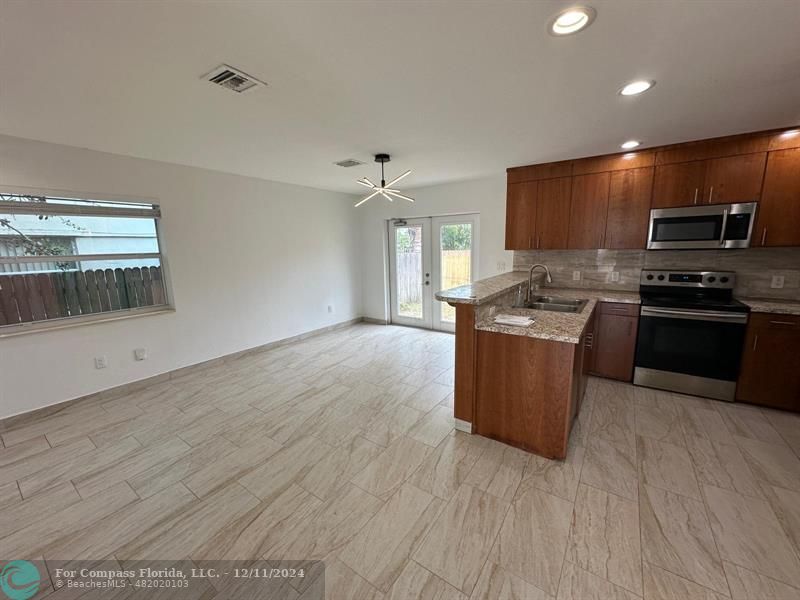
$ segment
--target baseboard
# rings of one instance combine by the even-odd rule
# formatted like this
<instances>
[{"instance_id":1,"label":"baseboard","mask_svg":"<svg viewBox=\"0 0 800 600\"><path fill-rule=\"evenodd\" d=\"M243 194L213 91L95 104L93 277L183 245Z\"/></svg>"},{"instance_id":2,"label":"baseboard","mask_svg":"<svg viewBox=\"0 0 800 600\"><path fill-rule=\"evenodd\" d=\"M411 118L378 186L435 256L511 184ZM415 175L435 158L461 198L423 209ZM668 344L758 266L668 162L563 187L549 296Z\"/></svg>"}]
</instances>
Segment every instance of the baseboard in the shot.
<instances>
[{"instance_id":1,"label":"baseboard","mask_svg":"<svg viewBox=\"0 0 800 600\"><path fill-rule=\"evenodd\" d=\"M385 319L381 319L369 317L363 317L363 322L373 324L384 325L388 325L389 321Z\"/></svg>"},{"instance_id":2,"label":"baseboard","mask_svg":"<svg viewBox=\"0 0 800 600\"><path fill-rule=\"evenodd\" d=\"M185 376L193 372L235 360L249 355L253 355L326 333L351 326L360 322L373 322L361 317L352 319L258 346L179 368L143 379L119 385L86 395L42 407L0 419L0 433L6 432L32 421L61 412L78 403L95 400L100 401L105 401L173 379Z\"/></svg>"}]
</instances>

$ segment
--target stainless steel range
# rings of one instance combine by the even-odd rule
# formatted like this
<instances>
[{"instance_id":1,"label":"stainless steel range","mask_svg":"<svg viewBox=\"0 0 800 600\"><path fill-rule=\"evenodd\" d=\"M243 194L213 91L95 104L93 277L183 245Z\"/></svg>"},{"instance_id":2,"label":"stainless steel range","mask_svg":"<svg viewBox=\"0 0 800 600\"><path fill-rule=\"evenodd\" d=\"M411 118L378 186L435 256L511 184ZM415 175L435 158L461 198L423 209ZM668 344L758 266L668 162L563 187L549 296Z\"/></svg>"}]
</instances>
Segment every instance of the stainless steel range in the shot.
<instances>
[{"instance_id":1,"label":"stainless steel range","mask_svg":"<svg viewBox=\"0 0 800 600\"><path fill-rule=\"evenodd\" d=\"M732 297L735 280L735 272L695 271L666 271L642 270L640 282L640 294L642 299L634 373L634 384L723 400L732 401L735 395L749 308Z\"/></svg>"}]
</instances>

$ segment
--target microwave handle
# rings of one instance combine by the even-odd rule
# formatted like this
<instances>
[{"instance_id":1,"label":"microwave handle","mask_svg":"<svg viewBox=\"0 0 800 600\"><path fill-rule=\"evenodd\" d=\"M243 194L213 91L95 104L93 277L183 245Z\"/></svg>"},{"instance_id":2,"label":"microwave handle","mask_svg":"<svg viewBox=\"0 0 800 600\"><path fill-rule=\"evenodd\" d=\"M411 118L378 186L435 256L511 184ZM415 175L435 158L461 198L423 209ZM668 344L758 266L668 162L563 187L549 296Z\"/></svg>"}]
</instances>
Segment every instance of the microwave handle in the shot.
<instances>
[{"instance_id":1,"label":"microwave handle","mask_svg":"<svg viewBox=\"0 0 800 600\"><path fill-rule=\"evenodd\" d=\"M726 207L723 211L723 217L720 236L720 244L721 246L725 244L725 240L726 230L728 215L728 210Z\"/></svg>"}]
</instances>

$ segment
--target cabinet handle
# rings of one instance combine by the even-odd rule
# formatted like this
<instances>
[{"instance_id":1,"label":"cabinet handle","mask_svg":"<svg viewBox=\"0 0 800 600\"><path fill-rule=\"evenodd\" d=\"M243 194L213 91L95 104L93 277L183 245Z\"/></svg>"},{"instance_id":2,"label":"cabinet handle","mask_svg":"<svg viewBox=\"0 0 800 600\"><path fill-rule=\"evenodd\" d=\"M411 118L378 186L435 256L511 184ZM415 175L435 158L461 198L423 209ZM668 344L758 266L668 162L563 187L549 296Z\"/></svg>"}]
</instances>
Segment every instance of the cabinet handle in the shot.
<instances>
[{"instance_id":1,"label":"cabinet handle","mask_svg":"<svg viewBox=\"0 0 800 600\"><path fill-rule=\"evenodd\" d=\"M699 188L695 188L694 198L694 202L692 202L696 205L697 203Z\"/></svg>"},{"instance_id":2,"label":"cabinet handle","mask_svg":"<svg viewBox=\"0 0 800 600\"><path fill-rule=\"evenodd\" d=\"M772 321L772 319L769 323L773 325L780 325L795 326L796 324L795 322L785 321Z\"/></svg>"},{"instance_id":3,"label":"cabinet handle","mask_svg":"<svg viewBox=\"0 0 800 600\"><path fill-rule=\"evenodd\" d=\"M711 186L709 191L709 195L708 202L710 205L712 201L713 191L713 186Z\"/></svg>"},{"instance_id":4,"label":"cabinet handle","mask_svg":"<svg viewBox=\"0 0 800 600\"><path fill-rule=\"evenodd\" d=\"M754 337L753 348L752 347L753 352L755 352L757 347L758 339L758 335L757 333Z\"/></svg>"},{"instance_id":5,"label":"cabinet handle","mask_svg":"<svg viewBox=\"0 0 800 600\"><path fill-rule=\"evenodd\" d=\"M532 236L529 236L529 242L528 246L529 248L533 248L533 245Z\"/></svg>"},{"instance_id":6,"label":"cabinet handle","mask_svg":"<svg viewBox=\"0 0 800 600\"><path fill-rule=\"evenodd\" d=\"M767 233L767 227L765 226L762 233L761 240L761 245L764 246L765 244Z\"/></svg>"}]
</instances>

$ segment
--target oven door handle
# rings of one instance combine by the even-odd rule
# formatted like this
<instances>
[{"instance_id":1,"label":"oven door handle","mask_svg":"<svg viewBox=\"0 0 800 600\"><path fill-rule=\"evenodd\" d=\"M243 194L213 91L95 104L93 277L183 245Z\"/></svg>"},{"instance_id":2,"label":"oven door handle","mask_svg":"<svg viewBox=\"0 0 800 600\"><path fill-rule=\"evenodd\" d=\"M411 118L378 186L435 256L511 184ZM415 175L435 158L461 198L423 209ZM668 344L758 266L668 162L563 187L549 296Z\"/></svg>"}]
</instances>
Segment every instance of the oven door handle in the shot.
<instances>
[{"instance_id":1,"label":"oven door handle","mask_svg":"<svg viewBox=\"0 0 800 600\"><path fill-rule=\"evenodd\" d=\"M747 323L748 317L746 313L733 313L717 311L697 311L648 307L642 307L641 312L642 317L652 316L653 317L662 317L692 320L738 323Z\"/></svg>"}]
</instances>

